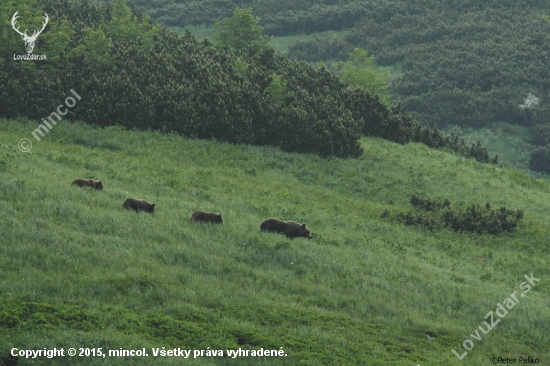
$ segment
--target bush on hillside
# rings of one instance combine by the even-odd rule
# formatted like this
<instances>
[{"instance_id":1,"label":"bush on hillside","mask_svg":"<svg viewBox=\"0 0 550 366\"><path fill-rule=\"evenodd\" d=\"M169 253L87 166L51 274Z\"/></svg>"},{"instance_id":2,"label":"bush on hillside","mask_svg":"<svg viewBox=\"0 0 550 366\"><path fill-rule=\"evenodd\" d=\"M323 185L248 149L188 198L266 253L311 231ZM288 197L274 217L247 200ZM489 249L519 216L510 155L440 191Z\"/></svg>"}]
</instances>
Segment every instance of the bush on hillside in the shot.
<instances>
[{"instance_id":1,"label":"bush on hillside","mask_svg":"<svg viewBox=\"0 0 550 366\"><path fill-rule=\"evenodd\" d=\"M402 223L407 226L422 226L432 230L449 228L457 232L467 232L479 234L487 234L496 235L506 232L511 232L515 231L524 214L523 210L512 210L505 207L501 207L497 209L493 209L489 203L482 207L478 204L474 204L464 207L453 207L448 199L436 199L426 198L413 194L411 198L410 203L414 206L414 210L403 213L397 213L394 217L395 220ZM382 215L383 218L392 217L386 210Z\"/></svg>"},{"instance_id":2,"label":"bush on hillside","mask_svg":"<svg viewBox=\"0 0 550 366\"><path fill-rule=\"evenodd\" d=\"M413 194L411 197L410 203L414 206L415 209L434 212L446 208L451 208L450 200L444 199L443 201L435 199L424 198Z\"/></svg>"}]
</instances>

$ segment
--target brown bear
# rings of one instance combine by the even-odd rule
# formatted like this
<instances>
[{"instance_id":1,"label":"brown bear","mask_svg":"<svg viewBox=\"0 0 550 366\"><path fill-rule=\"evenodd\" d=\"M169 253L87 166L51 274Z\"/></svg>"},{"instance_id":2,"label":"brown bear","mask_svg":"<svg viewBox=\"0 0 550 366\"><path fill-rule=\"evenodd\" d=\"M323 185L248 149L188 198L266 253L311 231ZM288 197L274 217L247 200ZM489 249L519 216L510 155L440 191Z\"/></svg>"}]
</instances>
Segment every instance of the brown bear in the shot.
<instances>
[{"instance_id":1,"label":"brown bear","mask_svg":"<svg viewBox=\"0 0 550 366\"><path fill-rule=\"evenodd\" d=\"M285 234L288 238L303 237L307 237L309 240L313 237L310 231L305 224L301 224L291 221L286 222L278 219L273 218L269 218L261 223L260 227L261 231L267 231L281 233Z\"/></svg>"},{"instance_id":2,"label":"brown bear","mask_svg":"<svg viewBox=\"0 0 550 366\"><path fill-rule=\"evenodd\" d=\"M192 214L191 220L199 222L213 223L217 224L221 224L223 223L222 216L221 214L208 212L201 211L197 211Z\"/></svg>"},{"instance_id":3,"label":"brown bear","mask_svg":"<svg viewBox=\"0 0 550 366\"><path fill-rule=\"evenodd\" d=\"M155 212L154 211L155 205L154 203L150 203L145 200L140 199L128 198L124 201L124 202L122 206L127 209L132 209L136 211L136 212L145 211L151 213Z\"/></svg>"},{"instance_id":4,"label":"brown bear","mask_svg":"<svg viewBox=\"0 0 550 366\"><path fill-rule=\"evenodd\" d=\"M87 179L87 180L79 178L74 180L71 184L72 187L72 185L76 185L80 187L88 187L93 188L97 190L102 190L103 188L102 181L100 180Z\"/></svg>"}]
</instances>

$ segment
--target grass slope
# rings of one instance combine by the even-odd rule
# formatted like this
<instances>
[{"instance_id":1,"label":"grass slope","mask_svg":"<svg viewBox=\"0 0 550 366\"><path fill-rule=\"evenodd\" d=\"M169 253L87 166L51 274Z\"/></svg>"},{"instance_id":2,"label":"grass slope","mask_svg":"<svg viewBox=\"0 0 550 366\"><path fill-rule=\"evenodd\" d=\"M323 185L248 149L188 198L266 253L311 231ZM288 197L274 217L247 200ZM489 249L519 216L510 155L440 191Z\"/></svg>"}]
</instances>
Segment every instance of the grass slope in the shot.
<instances>
[{"instance_id":1,"label":"grass slope","mask_svg":"<svg viewBox=\"0 0 550 366\"><path fill-rule=\"evenodd\" d=\"M17 142L36 128L36 122L0 120L0 356L7 362L9 348L100 347L106 350L148 348L150 357L117 358L69 357L31 360L19 359L19 364L90 364L291 365L482 365L492 356L537 356L543 365L550 363L550 342L549 183L520 171L482 164L417 144L399 145L375 138L362 140L366 153L358 160L322 159L316 156L284 153L276 149L225 144L151 132L125 131L117 128L97 129L80 124L58 123L28 154L17 150ZM526 216L518 232L494 237L406 227L379 218L383 210L406 210L411 193L448 198L453 204L486 203L524 209ZM452 354L482 323L486 314L518 288L527 273L541 280L481 342L473 340L475 347L462 362ZM201 357L189 360L152 356L151 347L195 349L285 349L287 357ZM307 223L315 238L289 240L280 235L259 233L259 223L270 216ZM223 226L196 225L188 222L192 212L197 209L222 212ZM127 196L146 199L157 204L155 215L139 214L121 209ZM68 186L76 177L102 179L106 190L96 191Z\"/></svg>"}]
</instances>

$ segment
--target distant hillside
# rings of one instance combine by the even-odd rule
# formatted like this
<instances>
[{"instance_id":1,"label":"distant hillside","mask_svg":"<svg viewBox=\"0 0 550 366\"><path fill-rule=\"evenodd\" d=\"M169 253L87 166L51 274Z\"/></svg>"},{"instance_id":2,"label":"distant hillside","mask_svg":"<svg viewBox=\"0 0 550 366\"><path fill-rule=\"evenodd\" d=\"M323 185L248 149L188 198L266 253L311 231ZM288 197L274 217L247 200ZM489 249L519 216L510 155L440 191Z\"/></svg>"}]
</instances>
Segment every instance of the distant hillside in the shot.
<instances>
[{"instance_id":1,"label":"distant hillside","mask_svg":"<svg viewBox=\"0 0 550 366\"><path fill-rule=\"evenodd\" d=\"M120 127L96 128L80 123L60 122L39 142L29 135L41 121L0 119L0 364L15 364L10 349L81 348L109 350L147 350L149 357L38 357L32 364L166 365L187 362L197 365L259 365L257 357L197 357L192 359L155 357L151 348L206 350L283 350L287 356L263 358L264 365L427 365L440 366L481 365L496 355L532 355L543 365L549 364L550 317L549 181L529 177L525 172L483 164L419 144L398 144L377 138L362 138L363 155L358 159L324 159L311 154L286 153L278 149L184 138L158 132L126 131ZM456 207L478 204L524 211L525 215L517 230L496 235L456 233L452 230L407 226L383 216L411 210L411 194L448 199ZM307 224L314 238L288 240L283 235L260 232L259 223L270 216ZM484 324L484 317L514 292L519 301L497 325L479 341L469 336ZM122 202L128 197L141 198L157 204L154 215L123 210ZM224 225L200 225L188 221L195 209L222 213ZM105 189L98 191L69 186L75 178L101 179ZM519 285L530 275L540 280L524 297ZM31 138L34 146L24 154L16 146L20 138ZM452 352L453 348L462 355L466 338L475 344L461 362ZM32 363L19 356L17 366Z\"/></svg>"},{"instance_id":2,"label":"distant hillside","mask_svg":"<svg viewBox=\"0 0 550 366\"><path fill-rule=\"evenodd\" d=\"M290 57L309 60L343 58L354 47L362 47L375 56L378 63L386 66L399 64L403 73L402 78L394 80L391 91L400 97L417 118L428 123L442 126L450 124L480 127L499 121L528 125L540 123L550 118L547 95L550 88L548 66L550 59L545 49L550 42L550 22L533 8L514 7L460 12L449 9L418 14L404 14L396 13L390 17L380 19L375 13L357 23L343 39L327 43L321 40L299 43L290 50ZM529 92L540 98L539 109L528 110L520 108Z\"/></svg>"}]
</instances>

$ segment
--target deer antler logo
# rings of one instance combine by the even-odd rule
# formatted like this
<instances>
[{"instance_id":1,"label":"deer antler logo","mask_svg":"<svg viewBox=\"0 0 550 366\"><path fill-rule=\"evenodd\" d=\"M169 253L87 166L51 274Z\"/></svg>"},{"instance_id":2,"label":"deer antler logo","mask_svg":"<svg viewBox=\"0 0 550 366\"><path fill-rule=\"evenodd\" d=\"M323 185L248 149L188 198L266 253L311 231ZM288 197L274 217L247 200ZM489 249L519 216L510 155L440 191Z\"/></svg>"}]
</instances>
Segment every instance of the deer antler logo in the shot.
<instances>
[{"instance_id":1,"label":"deer antler logo","mask_svg":"<svg viewBox=\"0 0 550 366\"><path fill-rule=\"evenodd\" d=\"M18 17L18 11L16 11L13 16L11 22L13 28L17 33L21 35L25 43L25 47L28 54L32 53L34 48L36 39L42 32L45 28L47 24L49 19L47 14L43 17L45 21L41 30L39 32L35 29L32 36L29 36L26 34L27 30L23 33L19 31L19 27L16 28L15 23Z\"/></svg>"}]
</instances>

